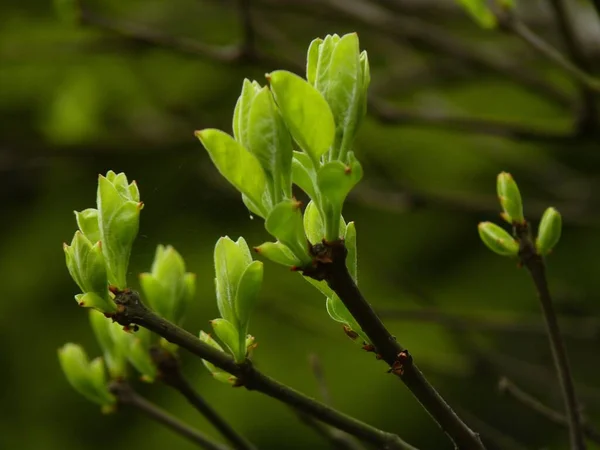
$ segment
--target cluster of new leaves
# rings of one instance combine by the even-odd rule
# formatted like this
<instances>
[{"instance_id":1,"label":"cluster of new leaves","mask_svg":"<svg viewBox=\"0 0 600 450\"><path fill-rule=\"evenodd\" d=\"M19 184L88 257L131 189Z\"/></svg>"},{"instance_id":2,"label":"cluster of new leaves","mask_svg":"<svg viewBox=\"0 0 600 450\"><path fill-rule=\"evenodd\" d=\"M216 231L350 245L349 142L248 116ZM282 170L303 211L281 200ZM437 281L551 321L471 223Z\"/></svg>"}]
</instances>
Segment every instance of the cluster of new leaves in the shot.
<instances>
[{"instance_id":1,"label":"cluster of new leaves","mask_svg":"<svg viewBox=\"0 0 600 450\"><path fill-rule=\"evenodd\" d=\"M527 227L527 223L524 217L522 201L520 191L515 181L509 173L503 172L498 175L497 182L497 193L502 209L501 217L512 226L515 237L499 226L490 222L481 222L478 227L480 236L485 245L497 254L512 257L518 256L520 251L520 244L517 234L517 227ZM545 210L540 222L534 248L538 254L543 256L549 254L560 239L562 224L561 214L554 208L550 207Z\"/></svg>"},{"instance_id":2,"label":"cluster of new leaves","mask_svg":"<svg viewBox=\"0 0 600 450\"><path fill-rule=\"evenodd\" d=\"M196 132L218 170L241 194L244 203L252 213L265 219L265 228L277 241L265 243L255 248L258 253L274 262L301 270L311 266L313 259L310 248L324 240L332 242L342 238L349 252L347 265L356 282L356 232L353 223L346 224L342 216L342 208L348 194L362 177L362 168L352 150L354 139L366 111L367 88L371 80L366 51L360 52L358 36L354 33L342 36L332 35L312 41L308 49L306 79L287 71L279 70L266 75L267 85L262 87L259 82L245 80L233 116L233 136L216 129L207 129ZM369 341L343 304L325 283L308 280L327 296L327 309L332 317L360 335L364 341ZM292 196L292 184L301 189L311 199L303 211L301 203Z\"/></svg>"}]
</instances>

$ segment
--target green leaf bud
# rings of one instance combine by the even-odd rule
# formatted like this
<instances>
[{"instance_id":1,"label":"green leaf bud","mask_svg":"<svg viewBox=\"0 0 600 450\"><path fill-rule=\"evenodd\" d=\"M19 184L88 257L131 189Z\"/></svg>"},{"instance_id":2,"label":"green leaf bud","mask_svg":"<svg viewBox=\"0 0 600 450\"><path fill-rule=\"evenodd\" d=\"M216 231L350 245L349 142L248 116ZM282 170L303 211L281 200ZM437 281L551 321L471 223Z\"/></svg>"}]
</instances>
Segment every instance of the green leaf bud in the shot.
<instances>
[{"instance_id":1,"label":"green leaf bud","mask_svg":"<svg viewBox=\"0 0 600 450\"><path fill-rule=\"evenodd\" d=\"M226 133L216 129L206 129L200 131L196 131L195 134L207 150L212 161L223 177L245 196L249 199L251 206L250 210L261 217L266 217L271 205L271 201L267 187L266 175L257 157Z\"/></svg>"},{"instance_id":2,"label":"green leaf bud","mask_svg":"<svg viewBox=\"0 0 600 450\"><path fill-rule=\"evenodd\" d=\"M562 229L562 219L560 213L555 208L551 207L545 210L538 228L538 235L536 241L536 246L537 252L541 255L545 255L549 254L559 241Z\"/></svg>"},{"instance_id":3,"label":"green leaf bud","mask_svg":"<svg viewBox=\"0 0 600 450\"><path fill-rule=\"evenodd\" d=\"M314 164L307 154L301 152L293 151L292 170L292 181L306 193L311 199L315 201L318 199L317 174Z\"/></svg>"},{"instance_id":4,"label":"green leaf bud","mask_svg":"<svg viewBox=\"0 0 600 450\"><path fill-rule=\"evenodd\" d=\"M104 407L111 407L116 403L116 399L108 390L103 362L100 357L90 362L85 352L81 346L69 342L59 349L58 354L60 365L68 381L73 388L89 400L98 404Z\"/></svg>"},{"instance_id":5,"label":"green leaf bud","mask_svg":"<svg viewBox=\"0 0 600 450\"><path fill-rule=\"evenodd\" d=\"M349 222L346 227L344 239L344 243L346 247L347 251L346 264L349 272L353 279L356 284L357 282L357 256L356 235L356 231L354 222Z\"/></svg>"},{"instance_id":6,"label":"green leaf bud","mask_svg":"<svg viewBox=\"0 0 600 450\"><path fill-rule=\"evenodd\" d=\"M129 362L141 375L141 379L146 382L153 382L157 375L158 370L152 359L150 354L151 342L151 334L149 330L141 328L134 333L121 327L110 327L111 334L115 347L124 354Z\"/></svg>"},{"instance_id":7,"label":"green leaf bud","mask_svg":"<svg viewBox=\"0 0 600 450\"><path fill-rule=\"evenodd\" d=\"M102 248L108 270L108 280L110 284L122 289L127 286L126 278L131 250L139 228L139 220L140 212L143 206L139 199L139 192L135 183L128 184L125 173L116 174L110 170L105 177L100 174L98 185L97 200L99 229L102 243Z\"/></svg>"},{"instance_id":8,"label":"green leaf bud","mask_svg":"<svg viewBox=\"0 0 600 450\"><path fill-rule=\"evenodd\" d=\"M318 39L312 42L309 48L307 70L307 79L325 98L331 109L336 125L334 143L329 160L340 160L346 163L346 156L351 147L359 125L366 111L365 104L370 76L368 74L368 58L360 54L358 37L355 32L341 37L328 35L324 40Z\"/></svg>"},{"instance_id":9,"label":"green leaf bud","mask_svg":"<svg viewBox=\"0 0 600 450\"><path fill-rule=\"evenodd\" d=\"M311 244L315 245L316 244L322 242L325 236L325 226L318 207L314 201L310 201L307 206L304 212L303 222L306 235Z\"/></svg>"},{"instance_id":10,"label":"green leaf bud","mask_svg":"<svg viewBox=\"0 0 600 450\"><path fill-rule=\"evenodd\" d=\"M331 161L320 168L317 177L318 186L323 199L323 207L325 214L326 239L329 241L337 240L340 236L340 219L342 212L343 205L347 196L355 185L361 180L363 173L361 165L354 157L351 151L347 157L350 161L349 165L345 165L339 161Z\"/></svg>"},{"instance_id":11,"label":"green leaf bud","mask_svg":"<svg viewBox=\"0 0 600 450\"><path fill-rule=\"evenodd\" d=\"M181 324L188 307L192 302L195 291L195 275L187 272L184 260L178 252L171 246L158 245L150 273L140 273L140 282L144 296L151 308L164 318L176 324Z\"/></svg>"},{"instance_id":12,"label":"green leaf bud","mask_svg":"<svg viewBox=\"0 0 600 450\"><path fill-rule=\"evenodd\" d=\"M110 376L114 379L125 378L127 374L127 354L125 349L115 343L114 335L115 331L123 333L121 325L105 317L104 314L95 310L90 310L90 324L103 353L104 360L108 369Z\"/></svg>"},{"instance_id":13,"label":"green leaf bud","mask_svg":"<svg viewBox=\"0 0 600 450\"><path fill-rule=\"evenodd\" d=\"M98 219L98 210L93 208L89 208L80 212L75 211L76 219L79 229L85 236L89 240L93 243L95 243L101 240Z\"/></svg>"},{"instance_id":14,"label":"green leaf bud","mask_svg":"<svg viewBox=\"0 0 600 450\"><path fill-rule=\"evenodd\" d=\"M480 238L489 249L498 254L504 256L517 256L519 251L519 244L507 231L495 224L490 222L481 222L478 227Z\"/></svg>"},{"instance_id":15,"label":"green leaf bud","mask_svg":"<svg viewBox=\"0 0 600 450\"><path fill-rule=\"evenodd\" d=\"M301 203L294 199L290 200L285 200L276 205L270 213L265 222L265 227L267 231L290 249L296 258L300 260L302 266L312 263L312 258L309 253L308 242L305 235L301 207Z\"/></svg>"},{"instance_id":16,"label":"green leaf bud","mask_svg":"<svg viewBox=\"0 0 600 450\"><path fill-rule=\"evenodd\" d=\"M505 220L511 224L521 224L525 222L521 195L517 184L513 178L509 173L503 172L497 176L497 193L499 200L504 212L503 217Z\"/></svg>"},{"instance_id":17,"label":"green leaf bud","mask_svg":"<svg viewBox=\"0 0 600 450\"><path fill-rule=\"evenodd\" d=\"M322 94L302 78L288 71L278 70L267 75L271 89L284 120L292 136L302 150L309 155L315 166L319 164L320 159L332 146L335 135L335 122L330 108Z\"/></svg>"},{"instance_id":18,"label":"green leaf bud","mask_svg":"<svg viewBox=\"0 0 600 450\"><path fill-rule=\"evenodd\" d=\"M255 252L276 263L289 267L298 267L301 265L301 261L293 254L289 248L280 242L266 242L257 247L254 247Z\"/></svg>"},{"instance_id":19,"label":"green leaf bud","mask_svg":"<svg viewBox=\"0 0 600 450\"><path fill-rule=\"evenodd\" d=\"M237 362L242 362L245 358L245 349L240 343L240 334L234 324L225 319L219 318L213 320L210 322L213 329L220 342L224 344L227 349Z\"/></svg>"},{"instance_id":20,"label":"green leaf bud","mask_svg":"<svg viewBox=\"0 0 600 450\"><path fill-rule=\"evenodd\" d=\"M204 365L214 378L221 382L228 384L235 385L237 378L229 373L222 370L214 365L208 361L202 360ZM201 331L199 337L201 341L210 345L214 348L220 351L223 351L223 348L208 334L202 331Z\"/></svg>"},{"instance_id":21,"label":"green leaf bud","mask_svg":"<svg viewBox=\"0 0 600 450\"><path fill-rule=\"evenodd\" d=\"M113 312L117 309L110 297L108 289L108 279L105 260L100 240L94 244L81 232L77 231L74 236L70 246L66 244L63 245L66 259L66 265L71 276L85 295L79 295L75 297L81 306L95 308L104 312Z\"/></svg>"}]
</instances>

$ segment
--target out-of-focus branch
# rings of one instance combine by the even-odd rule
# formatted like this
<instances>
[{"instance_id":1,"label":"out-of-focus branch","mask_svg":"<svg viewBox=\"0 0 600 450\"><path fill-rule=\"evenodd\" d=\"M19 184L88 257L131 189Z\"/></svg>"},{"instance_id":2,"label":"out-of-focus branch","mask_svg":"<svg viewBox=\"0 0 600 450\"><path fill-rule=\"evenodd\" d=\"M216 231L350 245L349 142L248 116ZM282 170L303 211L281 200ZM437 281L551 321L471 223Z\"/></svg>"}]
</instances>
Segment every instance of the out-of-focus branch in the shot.
<instances>
[{"instance_id":1,"label":"out-of-focus branch","mask_svg":"<svg viewBox=\"0 0 600 450\"><path fill-rule=\"evenodd\" d=\"M591 73L592 68L588 58L585 53L574 23L574 20L565 0L550 0L551 4L568 52L571 59L577 67L587 73ZM584 83L580 83L580 108L577 120L577 125L579 133L584 134L593 132L597 129L598 109L596 102L596 91L588 86Z\"/></svg>"},{"instance_id":2,"label":"out-of-focus branch","mask_svg":"<svg viewBox=\"0 0 600 450\"><path fill-rule=\"evenodd\" d=\"M409 110L393 106L381 100L370 98L368 111L384 124L399 125L411 125L440 128L460 132L468 132L476 134L493 135L523 141L556 142L573 140L574 135L569 130L561 131L550 127L542 128L513 122L477 117L450 115L433 110L421 111Z\"/></svg>"},{"instance_id":3,"label":"out-of-focus branch","mask_svg":"<svg viewBox=\"0 0 600 450\"><path fill-rule=\"evenodd\" d=\"M501 393L506 394L517 400L529 409L552 422L565 428L569 428L569 422L567 418L564 414L549 407L542 403L534 397L523 390L506 377L502 377L499 382L498 386ZM582 425L585 436L596 443L600 443L600 431L584 419Z\"/></svg>"},{"instance_id":4,"label":"out-of-focus branch","mask_svg":"<svg viewBox=\"0 0 600 450\"><path fill-rule=\"evenodd\" d=\"M222 444L212 441L211 439L175 418L142 397L133 390L127 383L121 382L115 382L110 385L110 389L113 394L117 398L118 404L134 408L153 420L165 426L190 441L207 450L230 450L230 448Z\"/></svg>"},{"instance_id":5,"label":"out-of-focus branch","mask_svg":"<svg viewBox=\"0 0 600 450\"><path fill-rule=\"evenodd\" d=\"M526 450L528 448L510 436L491 425L487 422L483 420L477 415L462 408L457 408L462 416L473 426L477 428L481 433L486 445L492 444L497 450Z\"/></svg>"}]
</instances>

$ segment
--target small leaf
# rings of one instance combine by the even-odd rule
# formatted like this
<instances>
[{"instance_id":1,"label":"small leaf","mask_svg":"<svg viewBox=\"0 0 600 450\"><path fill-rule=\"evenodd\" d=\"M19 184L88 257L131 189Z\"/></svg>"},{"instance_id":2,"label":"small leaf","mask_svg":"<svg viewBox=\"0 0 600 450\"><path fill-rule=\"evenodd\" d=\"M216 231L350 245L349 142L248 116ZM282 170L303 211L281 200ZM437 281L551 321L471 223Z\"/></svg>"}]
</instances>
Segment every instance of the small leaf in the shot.
<instances>
[{"instance_id":1,"label":"small leaf","mask_svg":"<svg viewBox=\"0 0 600 450\"><path fill-rule=\"evenodd\" d=\"M204 365L212 375L216 379L221 382L232 385L236 383L237 378L217 367L208 361L202 360ZM221 346L208 334L202 331L200 333L199 339L203 342L222 352L223 350Z\"/></svg>"},{"instance_id":2,"label":"small leaf","mask_svg":"<svg viewBox=\"0 0 600 450\"><path fill-rule=\"evenodd\" d=\"M307 54L307 66L306 70L307 76L306 75L307 80L310 84L314 86L315 82L319 57L320 46L322 45L323 41L321 38L318 38L313 40L309 46Z\"/></svg>"},{"instance_id":3,"label":"small leaf","mask_svg":"<svg viewBox=\"0 0 600 450\"><path fill-rule=\"evenodd\" d=\"M217 129L206 129L195 133L207 150L211 159L221 174L239 191L247 196L264 217L269 207L263 203L263 195L266 189L266 181L265 174L257 158L227 134Z\"/></svg>"},{"instance_id":4,"label":"small leaf","mask_svg":"<svg viewBox=\"0 0 600 450\"><path fill-rule=\"evenodd\" d=\"M267 231L290 249L296 257L301 261L303 265L311 263L312 259L308 251L308 242L305 235L303 225L302 214L300 208L301 204L295 200L284 200L274 207L265 221L265 227Z\"/></svg>"},{"instance_id":5,"label":"small leaf","mask_svg":"<svg viewBox=\"0 0 600 450\"><path fill-rule=\"evenodd\" d=\"M255 248L254 249L258 254L274 262L288 267L299 266L301 262L291 251L287 246L278 241L276 242L266 242Z\"/></svg>"},{"instance_id":6,"label":"small leaf","mask_svg":"<svg viewBox=\"0 0 600 450\"><path fill-rule=\"evenodd\" d=\"M324 203L326 235L326 240L333 241L339 238L340 218L345 199L351 190L360 180L363 174L361 165L350 152L349 156L350 162L349 166L344 165L341 161L331 161L321 167L317 175L317 180L320 192L326 202Z\"/></svg>"},{"instance_id":7,"label":"small leaf","mask_svg":"<svg viewBox=\"0 0 600 450\"><path fill-rule=\"evenodd\" d=\"M276 203L283 199L282 194L288 199L291 195L292 139L268 87L264 87L255 95L249 112L247 140L249 149L259 160L268 177L274 181L274 196L273 201Z\"/></svg>"},{"instance_id":8,"label":"small leaf","mask_svg":"<svg viewBox=\"0 0 600 450\"><path fill-rule=\"evenodd\" d=\"M79 230L85 235L90 242L95 243L101 239L98 221L98 210L93 208L89 208L80 212L75 211L76 219L78 226Z\"/></svg>"},{"instance_id":9,"label":"small leaf","mask_svg":"<svg viewBox=\"0 0 600 450\"><path fill-rule=\"evenodd\" d=\"M248 133L250 132L249 125L249 112L254 99L254 98L261 88L258 82L247 79L244 79L241 94L237 102L234 110L233 129L235 139L244 147L248 148Z\"/></svg>"},{"instance_id":10,"label":"small leaf","mask_svg":"<svg viewBox=\"0 0 600 450\"><path fill-rule=\"evenodd\" d=\"M325 237L325 226L317 205L312 201L310 201L307 206L304 212L304 228L309 241L314 245L321 242Z\"/></svg>"},{"instance_id":11,"label":"small leaf","mask_svg":"<svg viewBox=\"0 0 600 450\"><path fill-rule=\"evenodd\" d=\"M503 172L497 176L497 193L502 207L504 211L503 217L511 224L515 223L520 224L524 223L523 206L520 191L513 177L509 173Z\"/></svg>"},{"instance_id":12,"label":"small leaf","mask_svg":"<svg viewBox=\"0 0 600 450\"><path fill-rule=\"evenodd\" d=\"M301 152L293 151L292 170L292 181L299 187L312 199L316 201L318 198L318 193L316 177L317 177L315 167L310 158L307 154Z\"/></svg>"},{"instance_id":13,"label":"small leaf","mask_svg":"<svg viewBox=\"0 0 600 450\"><path fill-rule=\"evenodd\" d=\"M560 239L562 228L562 219L560 213L555 208L551 207L545 210L538 228L538 235L536 241L536 246L537 252L541 255L547 255L556 245Z\"/></svg>"},{"instance_id":14,"label":"small leaf","mask_svg":"<svg viewBox=\"0 0 600 450\"><path fill-rule=\"evenodd\" d=\"M234 324L222 318L211 320L211 325L216 335L229 351L231 355L235 358L237 362L242 362L245 358L245 349L240 349L240 339L238 330Z\"/></svg>"},{"instance_id":15,"label":"small leaf","mask_svg":"<svg viewBox=\"0 0 600 450\"><path fill-rule=\"evenodd\" d=\"M321 94L304 79L288 71L279 70L271 73L267 76L275 99L281 111L284 120L290 132L300 148L308 154L316 165L323 154L327 152L333 143L335 128L334 119L328 104Z\"/></svg>"},{"instance_id":16,"label":"small leaf","mask_svg":"<svg viewBox=\"0 0 600 450\"><path fill-rule=\"evenodd\" d=\"M485 29L494 29L497 25L497 20L495 14L491 10L488 4L488 0L458 0L458 2L473 19L480 26Z\"/></svg>"},{"instance_id":17,"label":"small leaf","mask_svg":"<svg viewBox=\"0 0 600 450\"><path fill-rule=\"evenodd\" d=\"M259 261L255 261L248 265L242 275L237 290L235 306L236 313L239 323L239 331L241 338L247 334L249 321L251 312L253 311L258 299L260 290L262 286L263 276L263 263Z\"/></svg>"},{"instance_id":18,"label":"small leaf","mask_svg":"<svg viewBox=\"0 0 600 450\"><path fill-rule=\"evenodd\" d=\"M349 272L353 279L356 284L357 282L357 256L356 235L356 231L354 222L349 222L346 227L344 239L344 243L346 247L347 251L346 264Z\"/></svg>"},{"instance_id":19,"label":"small leaf","mask_svg":"<svg viewBox=\"0 0 600 450\"><path fill-rule=\"evenodd\" d=\"M519 251L519 243L506 231L495 224L488 222L481 222L478 227L480 237L484 243L489 249L498 254L504 256L517 256Z\"/></svg>"}]
</instances>

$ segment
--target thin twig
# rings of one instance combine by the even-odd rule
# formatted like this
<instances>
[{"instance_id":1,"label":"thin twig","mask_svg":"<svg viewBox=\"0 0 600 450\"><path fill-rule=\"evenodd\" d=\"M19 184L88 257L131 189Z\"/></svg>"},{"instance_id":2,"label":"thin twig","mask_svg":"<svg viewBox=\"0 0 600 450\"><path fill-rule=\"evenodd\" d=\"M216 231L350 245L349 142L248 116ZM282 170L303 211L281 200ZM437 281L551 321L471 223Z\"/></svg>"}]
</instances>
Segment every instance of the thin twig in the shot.
<instances>
[{"instance_id":1,"label":"thin twig","mask_svg":"<svg viewBox=\"0 0 600 450\"><path fill-rule=\"evenodd\" d=\"M326 425L311 417L304 414L299 414L300 419L315 430L319 434L329 441L335 449L342 450L364 450L363 446L345 432L339 430ZM326 383L322 366L317 355L311 354L309 357L309 362L319 388L321 396L325 403L331 406L331 397Z\"/></svg>"},{"instance_id":2,"label":"thin twig","mask_svg":"<svg viewBox=\"0 0 600 450\"><path fill-rule=\"evenodd\" d=\"M256 35L252 19L250 3L250 0L237 0L238 8L243 30L243 47L245 52L249 55L255 54L256 49Z\"/></svg>"},{"instance_id":3,"label":"thin twig","mask_svg":"<svg viewBox=\"0 0 600 450\"><path fill-rule=\"evenodd\" d=\"M451 115L436 111L419 111L404 109L378 99L369 98L369 112L384 124L428 126L460 132L466 131L477 134L493 135L523 141L529 141L556 142L572 140L575 135L568 130L562 131L552 127L538 127L531 125L524 125L516 122L494 119L487 119L479 117Z\"/></svg>"},{"instance_id":4,"label":"thin twig","mask_svg":"<svg viewBox=\"0 0 600 450\"><path fill-rule=\"evenodd\" d=\"M216 428L221 434L225 438L232 444L233 448L240 450L255 450L256 448L232 428L230 424L214 410L194 388L190 384L182 374L179 362L172 353L162 349L156 348L152 350L152 357L159 370L160 378L164 383L176 390Z\"/></svg>"},{"instance_id":5,"label":"thin twig","mask_svg":"<svg viewBox=\"0 0 600 450\"><path fill-rule=\"evenodd\" d=\"M524 41L534 49L567 72L578 82L595 92L600 92L600 81L581 69L570 61L561 53L535 33L522 22L512 15L503 15L499 17L502 28L513 33Z\"/></svg>"},{"instance_id":6,"label":"thin twig","mask_svg":"<svg viewBox=\"0 0 600 450\"><path fill-rule=\"evenodd\" d=\"M482 435L490 446L493 446L499 450L530 450L524 445L516 440L511 436L489 424L489 423L483 420L476 414L468 411L460 407L459 411L461 415L470 423L479 430L480 430Z\"/></svg>"},{"instance_id":7,"label":"thin twig","mask_svg":"<svg viewBox=\"0 0 600 450\"><path fill-rule=\"evenodd\" d=\"M554 423L569 428L569 423L568 419L564 414L549 407L542 403L531 395L524 391L506 377L502 377L499 382L499 389L501 393L508 394L531 410L544 417ZM583 431L588 438L596 443L600 443L600 430L595 429L589 422L584 420L583 423Z\"/></svg>"},{"instance_id":8,"label":"thin twig","mask_svg":"<svg viewBox=\"0 0 600 450\"><path fill-rule=\"evenodd\" d=\"M554 10L556 18L568 52L575 65L587 73L591 73L592 69L591 65L584 51L575 27L573 22L573 18L565 1L566 0L549 0ZM598 126L597 122L598 110L594 91L584 84L580 84L580 95L581 103L577 123L579 133L588 133L594 131Z\"/></svg>"},{"instance_id":9,"label":"thin twig","mask_svg":"<svg viewBox=\"0 0 600 450\"><path fill-rule=\"evenodd\" d=\"M522 264L527 268L535 285L547 328L552 353L563 395L569 423L572 450L586 450L580 414L570 366L565 346L557 319L547 281L544 260L537 252L530 234L529 225L525 223L516 225L515 230L520 242L519 256Z\"/></svg>"},{"instance_id":10,"label":"thin twig","mask_svg":"<svg viewBox=\"0 0 600 450\"><path fill-rule=\"evenodd\" d=\"M224 445L213 441L209 438L175 418L145 399L136 393L127 383L121 382L113 382L110 386L110 390L117 399L119 404L129 406L135 408L153 420L164 425L185 438L203 448L209 450L230 450L230 448Z\"/></svg>"},{"instance_id":11,"label":"thin twig","mask_svg":"<svg viewBox=\"0 0 600 450\"><path fill-rule=\"evenodd\" d=\"M116 293L115 301L119 311L113 314L111 318L124 326L135 324L141 326L176 344L202 359L210 362L221 369L237 377L238 383L247 389L261 392L319 420L346 432L360 439L383 448L403 450L415 450L415 448L393 433L383 431L334 409L307 396L267 376L255 368L249 360L239 364L235 362L229 354L216 349L185 330L162 318L150 310L142 303L138 293L127 289Z\"/></svg>"},{"instance_id":12,"label":"thin twig","mask_svg":"<svg viewBox=\"0 0 600 450\"><path fill-rule=\"evenodd\" d=\"M369 303L365 299L352 278L346 266L347 250L341 240L315 245L312 250L314 256L313 265L302 269L304 275L320 280L325 280L329 286L339 297L370 340L374 350L378 358L382 359L389 365L392 372L399 377L457 447L466 450L481 450L485 448L477 434L464 423L424 376L414 363L411 356L396 340L389 332Z\"/></svg>"}]
</instances>

